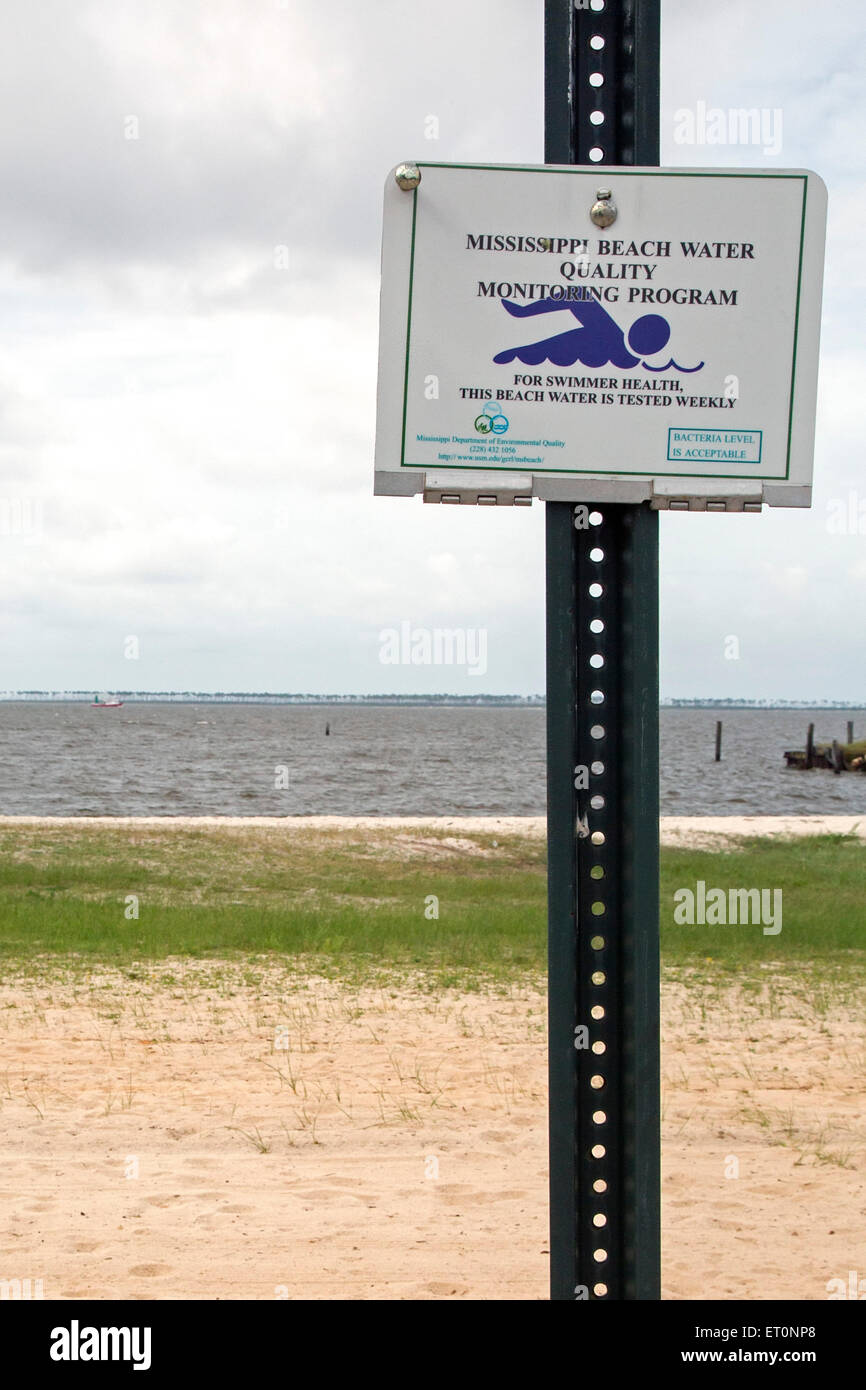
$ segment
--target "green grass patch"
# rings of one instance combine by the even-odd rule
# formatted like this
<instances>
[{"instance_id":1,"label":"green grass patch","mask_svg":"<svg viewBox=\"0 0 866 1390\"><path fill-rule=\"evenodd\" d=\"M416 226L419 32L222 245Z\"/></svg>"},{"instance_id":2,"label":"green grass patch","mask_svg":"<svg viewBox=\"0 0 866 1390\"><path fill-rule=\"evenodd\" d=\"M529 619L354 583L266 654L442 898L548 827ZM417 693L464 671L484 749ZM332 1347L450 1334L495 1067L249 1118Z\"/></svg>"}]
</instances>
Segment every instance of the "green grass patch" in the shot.
<instances>
[{"instance_id":1,"label":"green grass patch","mask_svg":"<svg viewBox=\"0 0 866 1390\"><path fill-rule=\"evenodd\" d=\"M522 837L433 830L318 831L294 828L100 827L83 822L75 826L5 826L0 829L0 953L9 966L44 958L119 963L179 956L224 958L275 953L332 973L355 974L364 968L431 971L439 982L467 984L475 976L509 978L546 969L546 850L543 842ZM865 959L864 844L852 838L826 836L786 841L749 840L723 851L665 849L662 853L661 923L663 959L669 964L735 971L754 962ZM674 892L694 888L700 879L710 888L782 889L782 931L766 936L760 924L731 926L674 923Z\"/></svg>"},{"instance_id":2,"label":"green grass patch","mask_svg":"<svg viewBox=\"0 0 866 1390\"><path fill-rule=\"evenodd\" d=\"M866 846L856 837L828 835L786 840L751 839L737 842L737 848L714 851L663 849L661 865L661 938L663 959L669 964L693 964L710 961L731 969L760 962L834 959L837 963L845 955L861 956L866 950ZM776 889L781 892L781 929L777 934L765 933L764 924L678 924L675 920L676 890L688 889L696 894L698 881L704 882L706 892L716 887L724 891L729 912L731 889L756 889L769 894L768 905L772 912Z\"/></svg>"}]
</instances>

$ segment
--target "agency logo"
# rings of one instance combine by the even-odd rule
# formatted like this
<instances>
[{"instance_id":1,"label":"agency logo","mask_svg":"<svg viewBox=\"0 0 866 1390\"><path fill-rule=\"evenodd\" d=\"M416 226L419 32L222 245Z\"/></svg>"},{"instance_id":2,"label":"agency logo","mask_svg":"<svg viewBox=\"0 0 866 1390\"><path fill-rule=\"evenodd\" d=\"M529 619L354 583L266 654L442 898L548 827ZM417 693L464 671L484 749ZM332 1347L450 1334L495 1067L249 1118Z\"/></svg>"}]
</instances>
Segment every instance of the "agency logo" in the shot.
<instances>
[{"instance_id":1,"label":"agency logo","mask_svg":"<svg viewBox=\"0 0 866 1390\"><path fill-rule=\"evenodd\" d=\"M481 434L503 434L509 429L509 422L506 416L502 414L497 404L489 401L484 407L482 413L475 419L474 426L476 431Z\"/></svg>"},{"instance_id":2,"label":"agency logo","mask_svg":"<svg viewBox=\"0 0 866 1390\"><path fill-rule=\"evenodd\" d=\"M549 298L529 304L520 304L504 299L500 301L510 315L520 318L555 312L568 312L576 318L580 326L527 345L507 349L495 355L493 361L498 364L508 364L516 359L527 365L536 366L547 360L556 366L571 366L578 362L588 367L598 368L609 364L620 368L633 368L639 364L655 373L664 373L672 367L683 374L700 370L704 363L691 367L680 366L671 356L667 363L654 365L642 359L660 352L668 345L671 334L670 323L660 314L643 314L633 322L626 333L599 302L591 298L565 302L560 298Z\"/></svg>"}]
</instances>

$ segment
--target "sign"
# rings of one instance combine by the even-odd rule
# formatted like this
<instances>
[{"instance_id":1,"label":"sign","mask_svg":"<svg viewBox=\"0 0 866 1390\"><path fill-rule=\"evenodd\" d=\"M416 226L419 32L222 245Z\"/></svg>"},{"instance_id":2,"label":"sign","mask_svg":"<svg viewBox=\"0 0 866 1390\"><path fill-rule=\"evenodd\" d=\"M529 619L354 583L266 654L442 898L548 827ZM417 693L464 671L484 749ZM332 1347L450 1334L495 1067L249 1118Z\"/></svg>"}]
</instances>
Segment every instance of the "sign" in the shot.
<instances>
[{"instance_id":1,"label":"sign","mask_svg":"<svg viewBox=\"0 0 866 1390\"><path fill-rule=\"evenodd\" d=\"M649 501L657 507L722 511L810 505L827 189L816 174L799 170L696 170L623 167L420 165L403 165L385 181L375 490L382 495L423 493L429 501L528 502L533 496L566 501Z\"/></svg>"}]
</instances>

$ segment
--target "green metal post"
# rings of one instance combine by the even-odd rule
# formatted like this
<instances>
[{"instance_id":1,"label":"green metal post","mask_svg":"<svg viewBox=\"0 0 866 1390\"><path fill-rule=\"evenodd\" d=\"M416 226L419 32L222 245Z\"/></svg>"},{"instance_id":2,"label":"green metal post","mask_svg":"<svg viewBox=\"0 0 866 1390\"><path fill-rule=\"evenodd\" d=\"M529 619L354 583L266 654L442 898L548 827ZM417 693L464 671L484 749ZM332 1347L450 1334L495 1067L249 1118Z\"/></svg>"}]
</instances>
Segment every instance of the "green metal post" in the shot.
<instances>
[{"instance_id":1,"label":"green metal post","mask_svg":"<svg viewBox=\"0 0 866 1390\"><path fill-rule=\"evenodd\" d=\"M601 504L591 518L568 502L548 502L547 509L547 617L551 1298L558 1299L657 1299L660 1295L659 1217L660 1213L658 885L658 516L645 505ZM589 149L602 148L601 164L658 164L659 0L607 0L600 13L566 0L545 0L545 161L590 164ZM600 127L588 118L599 109L605 117ZM603 74L601 88L590 84L589 75Z\"/></svg>"}]
</instances>

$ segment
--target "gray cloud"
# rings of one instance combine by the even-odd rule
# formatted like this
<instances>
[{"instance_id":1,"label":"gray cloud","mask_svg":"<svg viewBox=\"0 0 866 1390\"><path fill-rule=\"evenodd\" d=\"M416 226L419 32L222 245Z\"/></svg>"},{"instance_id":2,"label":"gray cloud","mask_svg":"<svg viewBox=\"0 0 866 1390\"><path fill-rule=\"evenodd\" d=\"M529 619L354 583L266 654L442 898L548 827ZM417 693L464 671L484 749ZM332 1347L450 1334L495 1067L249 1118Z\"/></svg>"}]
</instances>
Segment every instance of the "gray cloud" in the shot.
<instances>
[{"instance_id":1,"label":"gray cloud","mask_svg":"<svg viewBox=\"0 0 866 1390\"><path fill-rule=\"evenodd\" d=\"M404 157L535 162L543 157L541 0L336 1L260 0L47 0L20 2L0 10L0 500L37 499L42 529L0 537L4 685L261 687L320 690L454 688L454 675L381 667L375 634L400 622L487 629L491 653L484 690L543 688L543 514L466 512L371 496L381 190L387 170ZM866 198L856 154L864 137L864 12L850 0L821 15L804 0L710 6L667 0L664 7L663 159L680 164L767 162L754 148L682 147L672 140L676 110L697 103L782 108L785 144L776 165L815 166L829 184L832 206L814 510L749 518L663 518L663 687L667 693L862 695L866 653L849 631L864 602L866 537L828 531L828 502L862 486L862 229ZM120 644L129 632L143 636L140 662L124 661ZM724 660L725 635L741 635L741 661ZM429 116L439 120L438 140L425 139ZM274 247L288 247L287 268L275 265ZM125 139L130 116L138 119L138 140ZM818 632L822 651L817 674L812 643Z\"/></svg>"}]
</instances>

